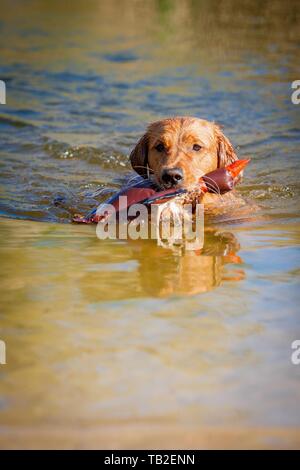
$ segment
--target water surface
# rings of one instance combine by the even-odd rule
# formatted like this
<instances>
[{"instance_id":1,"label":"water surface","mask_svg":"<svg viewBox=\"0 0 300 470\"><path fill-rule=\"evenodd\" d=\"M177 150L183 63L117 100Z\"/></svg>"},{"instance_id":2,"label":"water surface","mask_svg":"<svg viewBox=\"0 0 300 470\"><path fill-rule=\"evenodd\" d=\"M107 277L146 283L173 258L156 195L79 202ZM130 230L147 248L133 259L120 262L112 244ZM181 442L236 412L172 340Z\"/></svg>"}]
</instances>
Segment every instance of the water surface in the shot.
<instances>
[{"instance_id":1,"label":"water surface","mask_svg":"<svg viewBox=\"0 0 300 470\"><path fill-rule=\"evenodd\" d=\"M299 9L294 1L251 2L177 1L101 1L45 2L2 2L0 16L1 43L0 78L7 84L7 104L0 107L0 223L1 277L0 291L1 337L7 344L7 364L0 369L0 418L3 446L24 446L105 447L153 447L250 446L299 447L299 366L291 365L291 341L300 339L299 304L299 178L300 108L291 102L291 82L299 77ZM207 227L203 254L181 254L157 247L154 241L98 241L94 227L71 225L72 212L84 212L102 200L99 189L118 188L130 170L128 154L148 122L170 115L193 115L219 122L241 156L251 156L252 161L239 192L261 208L254 220L229 220Z\"/></svg>"}]
</instances>

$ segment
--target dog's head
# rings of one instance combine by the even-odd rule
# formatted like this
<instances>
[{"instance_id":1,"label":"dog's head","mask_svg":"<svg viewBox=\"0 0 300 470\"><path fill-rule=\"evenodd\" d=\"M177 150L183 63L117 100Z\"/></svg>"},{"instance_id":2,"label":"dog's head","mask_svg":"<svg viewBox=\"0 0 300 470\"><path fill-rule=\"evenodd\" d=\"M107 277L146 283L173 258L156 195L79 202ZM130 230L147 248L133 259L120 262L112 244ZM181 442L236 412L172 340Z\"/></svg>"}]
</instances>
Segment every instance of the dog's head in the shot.
<instances>
[{"instance_id":1,"label":"dog's head","mask_svg":"<svg viewBox=\"0 0 300 470\"><path fill-rule=\"evenodd\" d=\"M189 117L176 117L155 122L149 125L146 132L139 141L131 153L130 157L132 166L135 171L144 177L150 176L156 182L159 187L167 189L173 187L192 188L201 176L220 167L226 166L238 159L236 154L231 144L221 131L220 127L213 123L205 120Z\"/></svg>"}]
</instances>

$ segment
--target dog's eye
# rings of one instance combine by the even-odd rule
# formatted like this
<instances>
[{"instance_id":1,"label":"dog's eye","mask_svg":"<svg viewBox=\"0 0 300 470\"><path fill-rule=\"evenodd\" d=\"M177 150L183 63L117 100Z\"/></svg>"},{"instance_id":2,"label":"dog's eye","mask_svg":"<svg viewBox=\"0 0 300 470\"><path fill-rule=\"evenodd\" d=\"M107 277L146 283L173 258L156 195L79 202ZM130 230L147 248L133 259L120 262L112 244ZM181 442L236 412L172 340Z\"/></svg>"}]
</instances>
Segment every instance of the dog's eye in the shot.
<instances>
[{"instance_id":1,"label":"dog's eye","mask_svg":"<svg viewBox=\"0 0 300 470\"><path fill-rule=\"evenodd\" d=\"M154 148L159 152L163 152L164 150L165 149L163 144L161 143L160 143Z\"/></svg>"},{"instance_id":2,"label":"dog's eye","mask_svg":"<svg viewBox=\"0 0 300 470\"><path fill-rule=\"evenodd\" d=\"M193 146L193 150L196 151L200 151L202 147L199 145L198 144L194 144Z\"/></svg>"}]
</instances>

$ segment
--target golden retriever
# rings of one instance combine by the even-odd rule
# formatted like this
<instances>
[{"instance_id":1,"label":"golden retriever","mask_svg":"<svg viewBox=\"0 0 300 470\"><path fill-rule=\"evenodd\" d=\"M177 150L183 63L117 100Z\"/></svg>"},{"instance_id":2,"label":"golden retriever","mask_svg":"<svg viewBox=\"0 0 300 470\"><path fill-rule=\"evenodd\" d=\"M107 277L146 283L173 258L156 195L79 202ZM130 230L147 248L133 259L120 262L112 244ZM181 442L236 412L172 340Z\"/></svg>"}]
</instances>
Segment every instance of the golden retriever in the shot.
<instances>
[{"instance_id":1,"label":"golden retriever","mask_svg":"<svg viewBox=\"0 0 300 470\"><path fill-rule=\"evenodd\" d=\"M155 122L149 125L145 133L138 142L131 153L130 158L133 169L145 178L149 177L162 189L177 188L182 187L191 190L201 176L220 167L226 166L238 159L233 147L228 138L224 135L219 126L212 122L194 117L174 117ZM216 194L206 194L202 200L203 204L217 204L221 197ZM232 200L232 194L228 197Z\"/></svg>"}]
</instances>

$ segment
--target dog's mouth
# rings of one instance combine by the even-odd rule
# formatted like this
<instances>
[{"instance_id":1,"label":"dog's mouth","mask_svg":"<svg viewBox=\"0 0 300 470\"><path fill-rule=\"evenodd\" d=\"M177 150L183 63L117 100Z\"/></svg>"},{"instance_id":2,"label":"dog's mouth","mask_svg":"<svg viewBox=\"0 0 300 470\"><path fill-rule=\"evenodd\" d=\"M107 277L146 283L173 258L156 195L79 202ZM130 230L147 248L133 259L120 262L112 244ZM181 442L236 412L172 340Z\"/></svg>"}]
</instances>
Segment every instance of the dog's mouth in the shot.
<instances>
[{"instance_id":1,"label":"dog's mouth","mask_svg":"<svg viewBox=\"0 0 300 470\"><path fill-rule=\"evenodd\" d=\"M158 190L163 191L172 189L176 190L185 188L186 189L184 184L172 184L172 185L165 183L158 179L156 179L155 182L155 184Z\"/></svg>"},{"instance_id":2,"label":"dog's mouth","mask_svg":"<svg viewBox=\"0 0 300 470\"><path fill-rule=\"evenodd\" d=\"M184 184L181 183L177 184L172 184L160 183L160 186L162 190L166 190L175 189L173 190L181 189L185 188L186 189Z\"/></svg>"}]
</instances>

